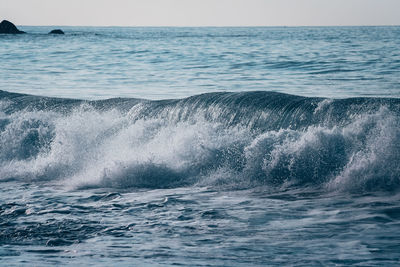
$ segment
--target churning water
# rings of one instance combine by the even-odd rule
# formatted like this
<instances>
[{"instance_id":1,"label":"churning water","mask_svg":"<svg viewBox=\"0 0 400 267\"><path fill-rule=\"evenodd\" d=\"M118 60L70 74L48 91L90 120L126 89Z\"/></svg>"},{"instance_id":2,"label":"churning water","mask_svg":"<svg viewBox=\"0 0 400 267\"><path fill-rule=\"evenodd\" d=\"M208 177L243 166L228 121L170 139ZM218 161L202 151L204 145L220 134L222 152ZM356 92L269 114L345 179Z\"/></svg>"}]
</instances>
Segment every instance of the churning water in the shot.
<instances>
[{"instance_id":1,"label":"churning water","mask_svg":"<svg viewBox=\"0 0 400 267\"><path fill-rule=\"evenodd\" d=\"M367 266L398 265L400 257L400 98L400 27L248 28L65 28L66 36L49 36L47 27L22 27L29 34L0 36L0 187L0 264L33 265L178 265L235 266L286 265L348 265Z\"/></svg>"}]
</instances>

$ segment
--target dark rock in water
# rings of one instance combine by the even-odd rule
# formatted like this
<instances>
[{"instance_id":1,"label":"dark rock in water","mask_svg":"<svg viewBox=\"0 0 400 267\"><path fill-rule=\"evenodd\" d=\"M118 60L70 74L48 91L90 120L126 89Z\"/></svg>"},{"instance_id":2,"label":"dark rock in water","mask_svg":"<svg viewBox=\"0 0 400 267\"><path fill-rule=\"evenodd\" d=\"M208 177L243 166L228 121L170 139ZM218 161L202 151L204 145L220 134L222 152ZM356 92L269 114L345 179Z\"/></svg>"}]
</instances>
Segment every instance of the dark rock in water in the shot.
<instances>
[{"instance_id":1,"label":"dark rock in water","mask_svg":"<svg viewBox=\"0 0 400 267\"><path fill-rule=\"evenodd\" d=\"M0 24L0 34L20 34L25 33L24 31L20 31L14 24L6 20L3 20Z\"/></svg>"},{"instance_id":2,"label":"dark rock in water","mask_svg":"<svg viewBox=\"0 0 400 267\"><path fill-rule=\"evenodd\" d=\"M57 29L53 30L50 32L48 33L51 34L64 34L64 32L60 29Z\"/></svg>"}]
</instances>

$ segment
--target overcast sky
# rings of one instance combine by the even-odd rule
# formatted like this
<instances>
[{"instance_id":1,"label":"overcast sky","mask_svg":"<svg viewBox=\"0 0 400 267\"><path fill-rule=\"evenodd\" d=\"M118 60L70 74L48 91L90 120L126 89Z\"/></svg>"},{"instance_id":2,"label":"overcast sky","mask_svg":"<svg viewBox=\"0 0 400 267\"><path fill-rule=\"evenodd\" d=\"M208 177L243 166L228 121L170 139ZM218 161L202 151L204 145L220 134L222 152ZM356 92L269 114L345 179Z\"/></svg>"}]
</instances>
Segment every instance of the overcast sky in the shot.
<instances>
[{"instance_id":1,"label":"overcast sky","mask_svg":"<svg viewBox=\"0 0 400 267\"><path fill-rule=\"evenodd\" d=\"M0 0L0 20L7 19L18 25L66 25L105 26L279 26L324 25L400 25L400 0Z\"/></svg>"}]
</instances>

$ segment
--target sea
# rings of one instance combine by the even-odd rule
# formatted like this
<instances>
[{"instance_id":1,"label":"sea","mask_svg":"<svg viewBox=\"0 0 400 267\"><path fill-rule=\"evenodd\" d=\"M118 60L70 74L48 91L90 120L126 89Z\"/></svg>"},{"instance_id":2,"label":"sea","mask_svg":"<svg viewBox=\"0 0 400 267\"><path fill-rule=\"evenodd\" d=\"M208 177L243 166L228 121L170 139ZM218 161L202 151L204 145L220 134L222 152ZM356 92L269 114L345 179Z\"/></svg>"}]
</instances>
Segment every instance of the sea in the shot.
<instances>
[{"instance_id":1,"label":"sea","mask_svg":"<svg viewBox=\"0 0 400 267\"><path fill-rule=\"evenodd\" d=\"M0 266L400 266L400 26L358 27L60 27L66 35L48 35L49 31L58 27L19 26L28 33L19 35L0 34Z\"/></svg>"}]
</instances>

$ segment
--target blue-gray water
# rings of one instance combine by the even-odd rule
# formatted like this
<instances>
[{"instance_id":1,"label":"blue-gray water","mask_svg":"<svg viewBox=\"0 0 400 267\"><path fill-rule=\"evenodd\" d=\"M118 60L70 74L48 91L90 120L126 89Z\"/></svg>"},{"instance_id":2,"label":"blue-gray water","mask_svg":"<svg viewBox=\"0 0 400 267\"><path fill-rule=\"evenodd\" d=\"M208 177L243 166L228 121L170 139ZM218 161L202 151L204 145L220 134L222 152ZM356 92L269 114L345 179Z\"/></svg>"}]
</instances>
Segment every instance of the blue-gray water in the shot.
<instances>
[{"instance_id":1,"label":"blue-gray water","mask_svg":"<svg viewBox=\"0 0 400 267\"><path fill-rule=\"evenodd\" d=\"M92 265L281 266L339 265L374 266L397 266L400 259L400 27L220 28L102 28L64 27L65 36L46 35L53 27L19 27L29 34L0 36L0 265Z\"/></svg>"}]
</instances>

